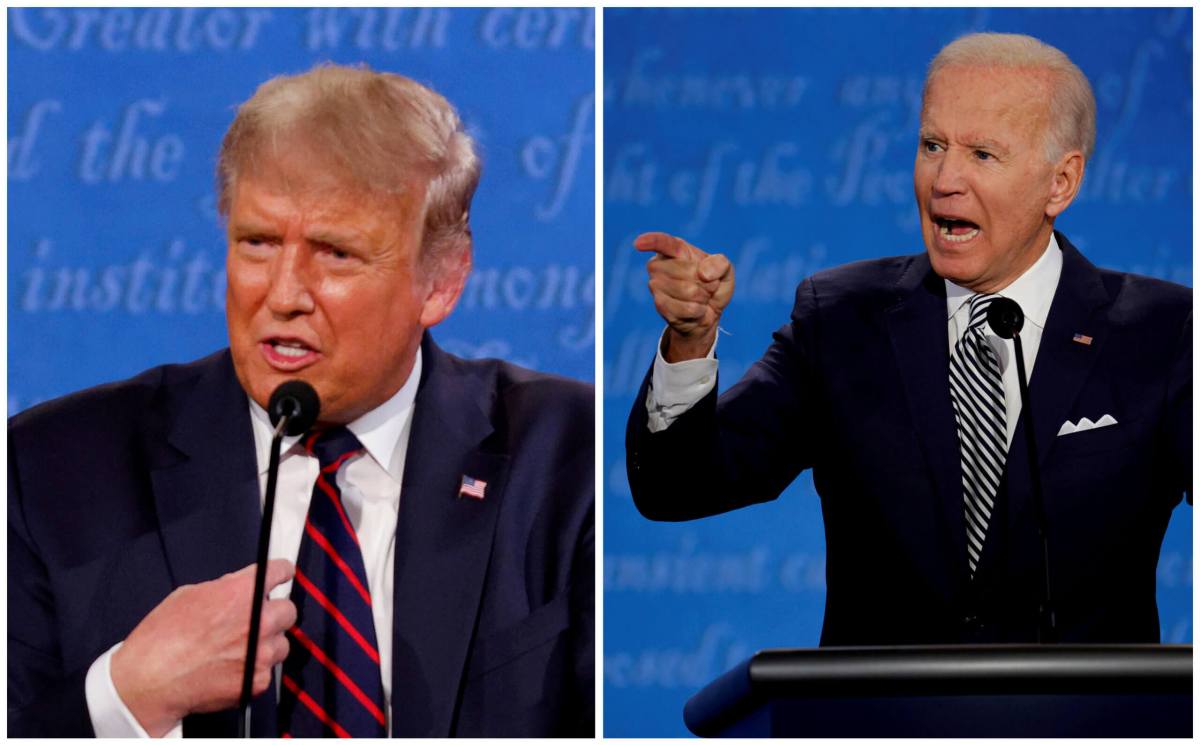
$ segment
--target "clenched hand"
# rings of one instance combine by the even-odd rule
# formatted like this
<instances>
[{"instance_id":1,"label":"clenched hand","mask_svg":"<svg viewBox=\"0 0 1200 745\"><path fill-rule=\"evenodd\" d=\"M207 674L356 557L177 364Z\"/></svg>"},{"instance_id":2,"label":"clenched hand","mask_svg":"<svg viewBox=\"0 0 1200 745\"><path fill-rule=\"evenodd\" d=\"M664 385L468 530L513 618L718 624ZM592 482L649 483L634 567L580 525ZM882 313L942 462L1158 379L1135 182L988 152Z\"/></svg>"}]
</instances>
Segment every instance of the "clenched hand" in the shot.
<instances>
[{"instance_id":1,"label":"clenched hand","mask_svg":"<svg viewBox=\"0 0 1200 745\"><path fill-rule=\"evenodd\" d=\"M150 736L163 736L188 713L216 711L237 705L241 691L254 582L254 564L211 581L178 587L140 622L111 659L112 680L122 700ZM286 658L289 646L284 633L295 623L297 611L290 599L266 600L263 606L252 692L256 695L268 687L272 667ZM295 570L287 560L275 559L267 563L266 591L292 578Z\"/></svg>"}]
</instances>

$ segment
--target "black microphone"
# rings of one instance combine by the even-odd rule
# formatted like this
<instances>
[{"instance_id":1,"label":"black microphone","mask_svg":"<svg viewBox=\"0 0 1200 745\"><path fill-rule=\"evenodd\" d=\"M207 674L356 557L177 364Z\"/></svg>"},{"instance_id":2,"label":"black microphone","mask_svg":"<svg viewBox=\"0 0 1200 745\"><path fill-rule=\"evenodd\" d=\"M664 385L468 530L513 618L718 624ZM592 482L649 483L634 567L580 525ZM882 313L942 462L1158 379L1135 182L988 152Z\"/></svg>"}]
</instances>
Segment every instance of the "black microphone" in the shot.
<instances>
[{"instance_id":1,"label":"black microphone","mask_svg":"<svg viewBox=\"0 0 1200 745\"><path fill-rule=\"evenodd\" d=\"M1015 338L1023 326L1024 317L1020 306L1013 300L1003 297L996 297L989 305L987 312L987 321L994 332L1003 339ZM1023 361L1020 366L1023 368Z\"/></svg>"},{"instance_id":2,"label":"black microphone","mask_svg":"<svg viewBox=\"0 0 1200 745\"><path fill-rule=\"evenodd\" d=\"M989 305L987 312L987 321L994 332L1001 338L1013 339L1018 373L1018 382L1022 407L1022 417L1025 427L1028 464L1031 477L1036 525L1042 549L1043 584L1038 623L1038 643L1051 643L1056 641L1056 620L1052 600L1049 555L1043 492L1034 428L1028 392L1028 384L1019 332L1023 326L1024 316L1020 306L1009 298L997 297Z\"/></svg>"},{"instance_id":3,"label":"black microphone","mask_svg":"<svg viewBox=\"0 0 1200 745\"><path fill-rule=\"evenodd\" d=\"M314 424L319 414L320 408L319 398L314 388L303 380L292 380L283 383L277 387L270 397L267 410L272 425L278 427L281 419L287 419L284 429L285 435L292 436L303 434Z\"/></svg>"},{"instance_id":4,"label":"black microphone","mask_svg":"<svg viewBox=\"0 0 1200 745\"><path fill-rule=\"evenodd\" d=\"M239 737L250 736L249 717L253 678L262 607L265 593L265 578L282 438L285 434L289 436L302 435L315 424L320 412L319 396L311 385L301 380L290 380L279 385L271 395L267 408L269 419L274 426L262 520L258 541L255 580L246 657L240 700L243 715L238 719Z\"/></svg>"}]
</instances>

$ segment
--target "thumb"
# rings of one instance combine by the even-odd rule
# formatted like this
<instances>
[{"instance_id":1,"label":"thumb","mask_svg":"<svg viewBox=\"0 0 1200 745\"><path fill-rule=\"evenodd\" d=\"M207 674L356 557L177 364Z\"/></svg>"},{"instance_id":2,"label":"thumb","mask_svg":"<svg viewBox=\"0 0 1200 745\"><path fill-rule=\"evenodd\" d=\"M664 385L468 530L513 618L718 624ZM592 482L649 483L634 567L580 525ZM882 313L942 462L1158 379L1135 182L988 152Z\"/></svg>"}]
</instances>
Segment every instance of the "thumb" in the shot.
<instances>
[{"instance_id":1,"label":"thumb","mask_svg":"<svg viewBox=\"0 0 1200 745\"><path fill-rule=\"evenodd\" d=\"M701 280L705 282L710 282L724 279L728 275L731 270L731 262L722 254L713 254L702 259L698 267L698 275Z\"/></svg>"},{"instance_id":2,"label":"thumb","mask_svg":"<svg viewBox=\"0 0 1200 745\"><path fill-rule=\"evenodd\" d=\"M265 588L268 592L274 587L292 579L294 575L294 569L292 563L285 559L273 559L268 562L267 566Z\"/></svg>"}]
</instances>

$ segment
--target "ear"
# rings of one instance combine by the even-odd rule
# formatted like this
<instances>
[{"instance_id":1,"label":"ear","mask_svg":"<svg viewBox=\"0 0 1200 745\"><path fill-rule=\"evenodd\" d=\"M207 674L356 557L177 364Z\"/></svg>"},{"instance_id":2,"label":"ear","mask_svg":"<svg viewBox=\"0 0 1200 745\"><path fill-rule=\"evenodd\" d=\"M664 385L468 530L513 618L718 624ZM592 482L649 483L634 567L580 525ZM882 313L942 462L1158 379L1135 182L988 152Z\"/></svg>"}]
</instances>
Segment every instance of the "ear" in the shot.
<instances>
[{"instance_id":1,"label":"ear","mask_svg":"<svg viewBox=\"0 0 1200 745\"><path fill-rule=\"evenodd\" d=\"M419 321L422 327L429 328L443 321L453 310L461 294L472 266L472 255L470 243L450 255L437 262L427 270L430 274L427 292L421 312Z\"/></svg>"},{"instance_id":2,"label":"ear","mask_svg":"<svg viewBox=\"0 0 1200 745\"><path fill-rule=\"evenodd\" d=\"M1060 158L1054 166L1053 179L1049 196L1045 209L1045 213L1049 218L1053 219L1063 212L1072 203L1078 192L1083 178L1085 167L1084 157L1080 151L1075 150L1067 153Z\"/></svg>"}]
</instances>

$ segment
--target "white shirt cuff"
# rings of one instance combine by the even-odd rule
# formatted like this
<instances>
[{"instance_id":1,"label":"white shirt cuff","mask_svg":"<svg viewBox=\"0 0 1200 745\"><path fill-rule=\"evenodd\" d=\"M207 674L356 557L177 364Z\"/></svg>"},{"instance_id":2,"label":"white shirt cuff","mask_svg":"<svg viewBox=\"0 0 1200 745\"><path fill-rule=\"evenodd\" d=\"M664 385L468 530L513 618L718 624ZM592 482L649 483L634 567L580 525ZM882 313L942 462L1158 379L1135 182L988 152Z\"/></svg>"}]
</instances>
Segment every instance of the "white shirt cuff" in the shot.
<instances>
[{"instance_id":1,"label":"white shirt cuff","mask_svg":"<svg viewBox=\"0 0 1200 745\"><path fill-rule=\"evenodd\" d=\"M715 359L716 338L706 357L675 363L668 363L662 355L662 337L660 337L646 401L649 431L653 433L663 431L704 397L715 387L719 362Z\"/></svg>"},{"instance_id":2,"label":"white shirt cuff","mask_svg":"<svg viewBox=\"0 0 1200 745\"><path fill-rule=\"evenodd\" d=\"M121 699L113 683L111 675L111 658L122 643L118 643L108 650L91 665L85 678L85 697L96 738L146 738L151 737L138 722ZM182 721L180 721L164 736L168 738L182 738Z\"/></svg>"}]
</instances>

